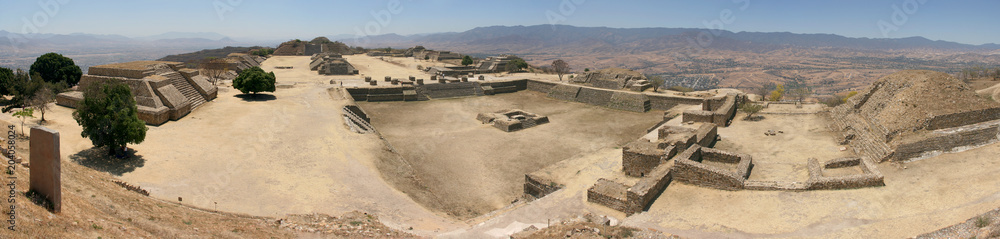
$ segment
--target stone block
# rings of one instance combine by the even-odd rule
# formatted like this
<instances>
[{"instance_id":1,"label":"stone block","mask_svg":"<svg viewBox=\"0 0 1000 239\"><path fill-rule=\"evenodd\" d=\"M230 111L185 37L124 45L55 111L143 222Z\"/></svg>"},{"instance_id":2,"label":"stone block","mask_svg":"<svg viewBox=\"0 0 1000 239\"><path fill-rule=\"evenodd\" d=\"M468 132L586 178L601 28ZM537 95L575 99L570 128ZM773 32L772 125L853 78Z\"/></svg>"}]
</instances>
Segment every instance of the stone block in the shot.
<instances>
[{"instance_id":1,"label":"stone block","mask_svg":"<svg viewBox=\"0 0 1000 239\"><path fill-rule=\"evenodd\" d=\"M31 127L31 136L29 144L30 152L30 190L35 192L45 197L52 205L53 212L58 213L61 211L61 188L60 141L59 132L41 126Z\"/></svg>"}]
</instances>

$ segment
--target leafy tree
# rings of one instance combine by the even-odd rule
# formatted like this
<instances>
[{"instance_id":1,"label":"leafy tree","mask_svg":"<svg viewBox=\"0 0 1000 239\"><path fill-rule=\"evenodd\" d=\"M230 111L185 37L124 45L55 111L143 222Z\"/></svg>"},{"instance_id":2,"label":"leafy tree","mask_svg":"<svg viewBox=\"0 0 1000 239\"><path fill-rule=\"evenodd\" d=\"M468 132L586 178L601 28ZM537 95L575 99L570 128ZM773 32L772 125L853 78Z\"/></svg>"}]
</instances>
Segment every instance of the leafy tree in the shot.
<instances>
[{"instance_id":1,"label":"leafy tree","mask_svg":"<svg viewBox=\"0 0 1000 239\"><path fill-rule=\"evenodd\" d=\"M784 86L780 84L779 83L776 87L776 89L770 93L770 95L768 99L771 101L777 101L781 100L785 92Z\"/></svg>"},{"instance_id":2,"label":"leafy tree","mask_svg":"<svg viewBox=\"0 0 1000 239\"><path fill-rule=\"evenodd\" d=\"M0 95L11 95L16 78L16 76L12 70L4 67L0 67Z\"/></svg>"},{"instance_id":3,"label":"leafy tree","mask_svg":"<svg viewBox=\"0 0 1000 239\"><path fill-rule=\"evenodd\" d=\"M744 120L748 120L753 118L753 115L758 113L764 109L763 105L754 103L746 102L740 106L739 110L742 112L746 113L747 115L744 119Z\"/></svg>"},{"instance_id":4,"label":"leafy tree","mask_svg":"<svg viewBox=\"0 0 1000 239\"><path fill-rule=\"evenodd\" d=\"M658 92L658 89L664 85L665 81L664 77L659 75L652 75L648 77L647 77L652 85L653 89L654 92Z\"/></svg>"},{"instance_id":5,"label":"leafy tree","mask_svg":"<svg viewBox=\"0 0 1000 239\"><path fill-rule=\"evenodd\" d=\"M512 59L506 66L506 70L510 72L517 72L522 70L523 69L528 68L528 63L527 63L522 59Z\"/></svg>"},{"instance_id":6,"label":"leafy tree","mask_svg":"<svg viewBox=\"0 0 1000 239\"><path fill-rule=\"evenodd\" d=\"M424 60L428 60L431 58L427 55L425 55Z\"/></svg>"},{"instance_id":7,"label":"leafy tree","mask_svg":"<svg viewBox=\"0 0 1000 239\"><path fill-rule=\"evenodd\" d=\"M474 62L472 58L469 56L467 55L463 57L461 63L463 66L467 66L473 64Z\"/></svg>"},{"instance_id":8,"label":"leafy tree","mask_svg":"<svg viewBox=\"0 0 1000 239\"><path fill-rule=\"evenodd\" d=\"M233 87L239 90L244 94L249 93L255 95L261 92L275 92L275 86L276 78L273 72L265 72L259 67L254 67L241 72L233 81Z\"/></svg>"},{"instance_id":9,"label":"leafy tree","mask_svg":"<svg viewBox=\"0 0 1000 239\"><path fill-rule=\"evenodd\" d=\"M33 109L31 108L25 108L19 111L18 111L13 114L14 117L20 118L21 122L22 136L26 136L24 129L24 125L28 117L29 118L34 118L33 113Z\"/></svg>"},{"instance_id":10,"label":"leafy tree","mask_svg":"<svg viewBox=\"0 0 1000 239\"><path fill-rule=\"evenodd\" d=\"M34 106L32 100L39 89L49 88L53 96L65 90L68 86L65 82L51 83L41 80L42 77L37 73L29 77L27 73L19 69L16 72L13 80L8 82L10 84L8 89L10 94L14 96L9 99L0 99L0 104L4 104L3 112L8 112L17 108L25 108Z\"/></svg>"},{"instance_id":11,"label":"leafy tree","mask_svg":"<svg viewBox=\"0 0 1000 239\"><path fill-rule=\"evenodd\" d=\"M53 83L64 82L71 86L76 85L79 81L82 75L81 69L77 66L75 64L72 59L68 58L56 53L47 53L37 58L35 62L30 67L29 71L30 75L39 74L44 81Z\"/></svg>"},{"instance_id":12,"label":"leafy tree","mask_svg":"<svg viewBox=\"0 0 1000 239\"><path fill-rule=\"evenodd\" d=\"M81 136L90 139L95 147L108 146L109 154L124 158L127 144L137 144L143 142L148 129L143 121L138 118L136 103L128 85L119 81L110 81L103 84L95 84L84 89L84 98L73 113L73 117L82 128Z\"/></svg>"},{"instance_id":13,"label":"leafy tree","mask_svg":"<svg viewBox=\"0 0 1000 239\"><path fill-rule=\"evenodd\" d=\"M568 74L571 68L570 67L566 62L560 59L553 61L552 66L555 72L559 77L560 81L562 81L563 75Z\"/></svg>"},{"instance_id":14,"label":"leafy tree","mask_svg":"<svg viewBox=\"0 0 1000 239\"><path fill-rule=\"evenodd\" d=\"M591 70L589 68L585 68L584 71L584 72L588 72Z\"/></svg>"}]
</instances>

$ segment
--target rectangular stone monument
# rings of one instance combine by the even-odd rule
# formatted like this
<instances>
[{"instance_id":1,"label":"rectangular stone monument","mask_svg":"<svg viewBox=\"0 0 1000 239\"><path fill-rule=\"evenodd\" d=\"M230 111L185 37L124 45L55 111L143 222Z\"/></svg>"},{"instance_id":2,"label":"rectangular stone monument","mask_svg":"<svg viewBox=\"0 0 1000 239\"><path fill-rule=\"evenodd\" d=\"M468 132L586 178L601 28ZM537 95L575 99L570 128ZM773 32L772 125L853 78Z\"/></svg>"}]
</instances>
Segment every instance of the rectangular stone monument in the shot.
<instances>
[{"instance_id":1,"label":"rectangular stone monument","mask_svg":"<svg viewBox=\"0 0 1000 239\"><path fill-rule=\"evenodd\" d=\"M59 132L41 126L31 127L29 144L30 150L30 189L45 197L53 205L53 212L57 213L61 211L61 182L60 147Z\"/></svg>"}]
</instances>

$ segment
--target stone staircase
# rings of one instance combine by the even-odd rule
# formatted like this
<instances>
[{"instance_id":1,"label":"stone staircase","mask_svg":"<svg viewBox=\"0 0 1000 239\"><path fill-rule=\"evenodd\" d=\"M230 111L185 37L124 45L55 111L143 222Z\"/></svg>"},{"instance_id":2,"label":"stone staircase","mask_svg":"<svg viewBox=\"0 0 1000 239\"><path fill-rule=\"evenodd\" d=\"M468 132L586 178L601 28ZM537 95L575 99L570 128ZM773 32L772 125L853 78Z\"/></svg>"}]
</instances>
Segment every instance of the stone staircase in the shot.
<instances>
[{"instance_id":1,"label":"stone staircase","mask_svg":"<svg viewBox=\"0 0 1000 239\"><path fill-rule=\"evenodd\" d=\"M162 75L169 79L170 83L176 87L188 100L192 104L191 109L193 110L206 102L203 96L180 74L176 72L173 72Z\"/></svg>"},{"instance_id":2,"label":"stone staircase","mask_svg":"<svg viewBox=\"0 0 1000 239\"><path fill-rule=\"evenodd\" d=\"M863 119L860 115L843 112L833 112L835 116L833 117L837 130L843 130L848 128L853 129L843 133L847 134L851 133L855 134L854 139L850 140L850 144L860 156L866 156L876 162L883 162L893 153L893 149L886 143L884 137L885 133L885 129Z\"/></svg>"}]
</instances>

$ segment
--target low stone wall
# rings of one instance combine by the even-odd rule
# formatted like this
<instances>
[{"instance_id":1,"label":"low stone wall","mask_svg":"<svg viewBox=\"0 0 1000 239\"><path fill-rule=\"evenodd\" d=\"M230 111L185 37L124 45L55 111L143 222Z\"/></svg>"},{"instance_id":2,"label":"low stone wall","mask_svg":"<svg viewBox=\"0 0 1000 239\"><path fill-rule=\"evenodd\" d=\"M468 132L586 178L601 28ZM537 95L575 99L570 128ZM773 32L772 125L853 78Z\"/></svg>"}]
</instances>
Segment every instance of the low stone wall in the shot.
<instances>
[{"instance_id":1,"label":"low stone wall","mask_svg":"<svg viewBox=\"0 0 1000 239\"><path fill-rule=\"evenodd\" d=\"M77 91L71 91L67 92L61 93L56 96L56 101L57 105L63 106L71 108L77 108L78 104L83 98L83 92Z\"/></svg>"},{"instance_id":2,"label":"low stone wall","mask_svg":"<svg viewBox=\"0 0 1000 239\"><path fill-rule=\"evenodd\" d=\"M576 101L579 92L582 87L562 84L552 87L547 96L551 98L567 101Z\"/></svg>"},{"instance_id":3,"label":"low stone wall","mask_svg":"<svg viewBox=\"0 0 1000 239\"><path fill-rule=\"evenodd\" d=\"M892 160L902 161L922 157L926 154L932 154L935 152L943 152L962 147L974 147L994 143L999 141L998 136L1000 133L1000 121L988 122L936 131L930 133L927 138L914 142L909 142L903 143L897 146L895 152L892 156Z\"/></svg>"},{"instance_id":4,"label":"low stone wall","mask_svg":"<svg viewBox=\"0 0 1000 239\"><path fill-rule=\"evenodd\" d=\"M650 101L651 108L657 110L669 110L674 107L678 105L683 104L695 105L703 103L703 99L695 97L689 97L669 96L654 94L646 94L646 95Z\"/></svg>"},{"instance_id":5,"label":"low stone wall","mask_svg":"<svg viewBox=\"0 0 1000 239\"><path fill-rule=\"evenodd\" d=\"M842 176L832 177L827 177L822 174L823 169L820 163L814 158L808 160L808 166L810 177L808 182L809 186L807 189L812 190L850 189L855 188L884 186L884 177L878 169L874 162L867 158L859 159L853 159L858 161L863 173L862 174ZM839 161L843 162L844 160Z\"/></svg>"},{"instance_id":6,"label":"low stone wall","mask_svg":"<svg viewBox=\"0 0 1000 239\"><path fill-rule=\"evenodd\" d=\"M715 188L725 190L738 190L742 189L752 167L752 160L749 155L741 154L735 154L723 151L707 148L696 145L689 148L685 151L674 158L675 162L674 177L680 182L698 186ZM704 160L730 164L736 164L736 170L727 170L700 163ZM733 161L738 159L738 163Z\"/></svg>"},{"instance_id":7,"label":"low stone wall","mask_svg":"<svg viewBox=\"0 0 1000 239\"><path fill-rule=\"evenodd\" d=\"M555 86L558 83L537 80L533 80L529 79L527 80L526 81L526 89L538 92L547 93L551 90L551 88Z\"/></svg>"},{"instance_id":8,"label":"low stone wall","mask_svg":"<svg viewBox=\"0 0 1000 239\"><path fill-rule=\"evenodd\" d=\"M603 178L600 178L587 192L587 201L590 202L600 204L619 211L627 211L629 207L629 203L627 200L626 194L628 187L622 184Z\"/></svg>"},{"instance_id":9,"label":"low stone wall","mask_svg":"<svg viewBox=\"0 0 1000 239\"><path fill-rule=\"evenodd\" d=\"M651 109L649 98L642 94L617 91L612 94L610 101L609 100L607 107L609 108L628 111L637 112L645 112Z\"/></svg>"},{"instance_id":10,"label":"low stone wall","mask_svg":"<svg viewBox=\"0 0 1000 239\"><path fill-rule=\"evenodd\" d=\"M459 82L461 83L438 84L431 84L420 86L423 94L432 99L463 97L474 96L478 95L477 90L480 86L477 82Z\"/></svg>"},{"instance_id":11,"label":"low stone wall","mask_svg":"<svg viewBox=\"0 0 1000 239\"><path fill-rule=\"evenodd\" d=\"M592 88L584 87L580 89L580 90L575 100L578 102L594 105L605 106L610 104L612 98L613 91Z\"/></svg>"},{"instance_id":12,"label":"low stone wall","mask_svg":"<svg viewBox=\"0 0 1000 239\"><path fill-rule=\"evenodd\" d=\"M545 196L561 189L562 187L544 176L533 173L525 174L524 195L527 197L535 198L535 199L544 197Z\"/></svg>"},{"instance_id":13,"label":"low stone wall","mask_svg":"<svg viewBox=\"0 0 1000 239\"><path fill-rule=\"evenodd\" d=\"M667 164L662 164L656 167L648 176L643 178L628 190L626 196L629 207L624 212L629 215L640 212L646 209L665 189L669 185L673 179L673 169L671 165Z\"/></svg>"},{"instance_id":14,"label":"low stone wall","mask_svg":"<svg viewBox=\"0 0 1000 239\"><path fill-rule=\"evenodd\" d=\"M709 148L713 147L717 139L718 127L714 124L707 123L700 126L697 130L695 134L699 145L703 147Z\"/></svg>"},{"instance_id":15,"label":"low stone wall","mask_svg":"<svg viewBox=\"0 0 1000 239\"><path fill-rule=\"evenodd\" d=\"M662 158L665 153L663 149L658 149L656 144L641 138L622 147L622 159L623 171L626 175L636 177L643 177L663 162Z\"/></svg>"},{"instance_id":16,"label":"low stone wall","mask_svg":"<svg viewBox=\"0 0 1000 239\"><path fill-rule=\"evenodd\" d=\"M138 113L138 118L151 125L161 125L166 122L170 120L170 109L165 106L155 108L139 105L141 106L137 106Z\"/></svg>"}]
</instances>

